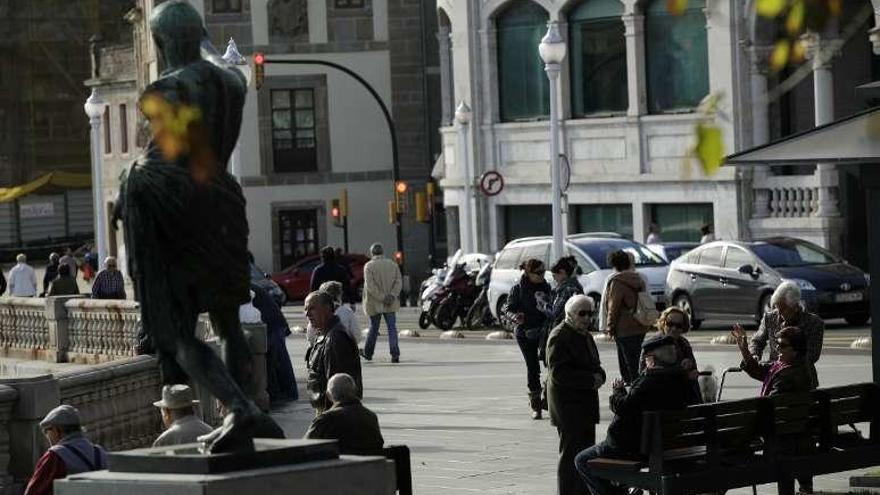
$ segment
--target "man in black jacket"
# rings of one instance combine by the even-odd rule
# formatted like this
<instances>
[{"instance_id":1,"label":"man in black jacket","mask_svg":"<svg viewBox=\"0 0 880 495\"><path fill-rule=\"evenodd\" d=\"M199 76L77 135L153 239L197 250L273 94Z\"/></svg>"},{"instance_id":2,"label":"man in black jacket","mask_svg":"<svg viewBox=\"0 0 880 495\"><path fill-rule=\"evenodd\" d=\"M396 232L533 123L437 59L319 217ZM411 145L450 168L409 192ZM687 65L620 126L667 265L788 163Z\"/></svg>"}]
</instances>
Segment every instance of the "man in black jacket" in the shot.
<instances>
[{"instance_id":1,"label":"man in black jacket","mask_svg":"<svg viewBox=\"0 0 880 495\"><path fill-rule=\"evenodd\" d=\"M329 378L338 373L348 373L356 383L358 399L362 397L362 378L359 352L356 344L344 329L338 317L334 315L332 298L324 292L317 291L310 294L305 301L305 312L310 324L316 329L318 336L313 346L308 349L306 356L308 375L306 386L311 404L319 414L329 409L331 403L326 394Z\"/></svg>"},{"instance_id":2,"label":"man in black jacket","mask_svg":"<svg viewBox=\"0 0 880 495\"><path fill-rule=\"evenodd\" d=\"M607 480L592 475L588 462L593 459L601 457L620 458L639 458L643 412L650 411L681 409L694 402L692 388L685 370L677 365L677 358L672 337L664 335L657 335L645 341L642 346L646 362L646 371L634 381L629 392L620 378L613 381L613 393L610 399L611 410L615 415L607 431L606 440L579 453L575 460L576 467L594 495L617 495L625 492L625 487L616 487Z\"/></svg>"},{"instance_id":3,"label":"man in black jacket","mask_svg":"<svg viewBox=\"0 0 880 495\"><path fill-rule=\"evenodd\" d=\"M343 302L353 303L354 299L351 293L350 279L351 277L349 270L341 264L341 258L337 259L336 251L330 246L326 246L320 250L321 264L317 265L312 274L310 281L310 292L318 291L322 284L329 281L337 281L342 285L343 291Z\"/></svg>"},{"instance_id":4,"label":"man in black jacket","mask_svg":"<svg viewBox=\"0 0 880 495\"><path fill-rule=\"evenodd\" d=\"M358 389L354 380L350 375L343 373L332 375L327 386L327 395L333 406L315 418L304 437L308 439L336 439L339 443L340 453L350 455L382 455L384 443L376 414L363 406L358 396Z\"/></svg>"}]
</instances>

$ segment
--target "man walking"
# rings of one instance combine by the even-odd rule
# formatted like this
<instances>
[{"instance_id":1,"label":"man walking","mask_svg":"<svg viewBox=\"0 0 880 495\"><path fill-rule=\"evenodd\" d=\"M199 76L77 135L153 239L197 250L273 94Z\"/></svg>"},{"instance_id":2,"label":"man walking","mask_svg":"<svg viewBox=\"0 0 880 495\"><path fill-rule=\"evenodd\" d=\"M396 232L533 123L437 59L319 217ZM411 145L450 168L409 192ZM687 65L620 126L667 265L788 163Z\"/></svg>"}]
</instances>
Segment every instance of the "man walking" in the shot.
<instances>
[{"instance_id":1,"label":"man walking","mask_svg":"<svg viewBox=\"0 0 880 495\"><path fill-rule=\"evenodd\" d=\"M37 284L35 270L27 264L27 258L25 254L18 254L16 257L16 265L10 270L8 283L9 291L9 295L20 297L34 297L37 293Z\"/></svg>"},{"instance_id":2,"label":"man walking","mask_svg":"<svg viewBox=\"0 0 880 495\"><path fill-rule=\"evenodd\" d=\"M39 459L23 495L52 495L54 480L79 473L106 469L106 453L103 448L90 442L83 433L78 410L70 405L60 405L48 413L40 423L40 427L51 446Z\"/></svg>"},{"instance_id":3,"label":"man walking","mask_svg":"<svg viewBox=\"0 0 880 495\"><path fill-rule=\"evenodd\" d=\"M108 256L104 262L104 269L100 271L96 277L92 287L92 299L126 299L126 293L124 287L124 280L121 271L118 270L116 257Z\"/></svg>"},{"instance_id":4,"label":"man walking","mask_svg":"<svg viewBox=\"0 0 880 495\"><path fill-rule=\"evenodd\" d=\"M365 407L358 396L358 389L354 380L349 374L340 373L332 376L328 382L327 389L327 395L332 407L315 418L305 435L305 439L338 439L340 453L348 455L381 455L384 444L376 414Z\"/></svg>"},{"instance_id":5,"label":"man walking","mask_svg":"<svg viewBox=\"0 0 880 495\"><path fill-rule=\"evenodd\" d=\"M326 393L329 379L338 373L346 373L353 378L357 386L357 397L362 397L361 365L356 344L344 329L338 317L334 315L333 300L327 293L317 291L308 295L305 301L305 311L308 321L316 330L318 335L314 345L310 347L306 353L308 376L306 385L311 404L319 414L330 408L331 402Z\"/></svg>"},{"instance_id":6,"label":"man walking","mask_svg":"<svg viewBox=\"0 0 880 495\"><path fill-rule=\"evenodd\" d=\"M341 259L337 258L336 252L331 246L326 246L320 250L321 263L313 270L310 282L310 293L319 290L321 285L330 281L335 281L341 284L343 292L343 302L354 303L354 299L351 294L350 279L349 271L341 264Z\"/></svg>"},{"instance_id":7,"label":"man walking","mask_svg":"<svg viewBox=\"0 0 880 495\"><path fill-rule=\"evenodd\" d=\"M361 354L367 361L372 360L374 350L379 330L380 320L384 317L388 331L389 346L392 359L392 363L398 363L400 354L396 324L396 312L399 308L400 303L399 299L402 286L402 278L399 268L396 263L383 255L383 248L381 244L377 243L371 246L370 251L372 258L364 267L364 291L363 302L364 312L370 317L370 327L364 348Z\"/></svg>"},{"instance_id":8,"label":"man walking","mask_svg":"<svg viewBox=\"0 0 880 495\"><path fill-rule=\"evenodd\" d=\"M209 433L214 429L199 419L195 414L195 407L199 402L194 399L192 390L189 386L182 384L165 385L162 390L162 399L153 403L160 411L163 424L166 429L153 443L153 447L177 445L197 442L198 437Z\"/></svg>"}]
</instances>

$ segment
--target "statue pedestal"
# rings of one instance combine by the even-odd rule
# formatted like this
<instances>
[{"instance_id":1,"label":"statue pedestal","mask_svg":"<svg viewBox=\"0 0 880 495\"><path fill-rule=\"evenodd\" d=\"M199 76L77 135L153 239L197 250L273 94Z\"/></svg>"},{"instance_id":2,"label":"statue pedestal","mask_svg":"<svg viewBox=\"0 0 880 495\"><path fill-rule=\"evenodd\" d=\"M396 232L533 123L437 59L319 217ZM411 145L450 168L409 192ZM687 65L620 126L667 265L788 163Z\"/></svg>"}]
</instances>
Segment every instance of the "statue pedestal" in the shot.
<instances>
[{"instance_id":1,"label":"statue pedestal","mask_svg":"<svg viewBox=\"0 0 880 495\"><path fill-rule=\"evenodd\" d=\"M201 455L195 449L195 444L164 448L141 449L109 454L108 459L109 470L79 474L55 482L54 493L60 495L238 495L253 493L268 495L299 493L357 493L361 495L393 495L396 490L394 464L383 457L339 456L336 441L284 440L256 439L256 452L239 454Z\"/></svg>"}]
</instances>

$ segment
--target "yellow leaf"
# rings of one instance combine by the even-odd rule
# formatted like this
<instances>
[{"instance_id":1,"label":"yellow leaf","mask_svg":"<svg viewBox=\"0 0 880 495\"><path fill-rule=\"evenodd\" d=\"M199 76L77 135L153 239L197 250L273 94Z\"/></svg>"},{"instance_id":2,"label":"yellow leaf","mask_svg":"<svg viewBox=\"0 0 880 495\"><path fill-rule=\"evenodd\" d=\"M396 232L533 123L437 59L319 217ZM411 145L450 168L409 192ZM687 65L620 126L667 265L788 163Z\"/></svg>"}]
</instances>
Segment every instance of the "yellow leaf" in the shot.
<instances>
[{"instance_id":1,"label":"yellow leaf","mask_svg":"<svg viewBox=\"0 0 880 495\"><path fill-rule=\"evenodd\" d=\"M714 125L700 123L696 125L697 142L694 150L696 157L699 161L705 175L709 176L714 175L723 164L725 156L723 138L721 129Z\"/></svg>"},{"instance_id":2,"label":"yellow leaf","mask_svg":"<svg viewBox=\"0 0 880 495\"><path fill-rule=\"evenodd\" d=\"M775 18L781 13L786 6L788 0L757 0L756 5L756 10L758 14L764 17Z\"/></svg>"},{"instance_id":3,"label":"yellow leaf","mask_svg":"<svg viewBox=\"0 0 880 495\"><path fill-rule=\"evenodd\" d=\"M788 62L790 53L790 45L788 40L779 40L774 47L770 57L770 65L773 71L778 71L784 68Z\"/></svg>"},{"instance_id":4,"label":"yellow leaf","mask_svg":"<svg viewBox=\"0 0 880 495\"><path fill-rule=\"evenodd\" d=\"M788 33L793 36L801 32L804 23L805 13L805 6L803 0L795 0L787 16L785 25Z\"/></svg>"},{"instance_id":5,"label":"yellow leaf","mask_svg":"<svg viewBox=\"0 0 880 495\"><path fill-rule=\"evenodd\" d=\"M674 15L679 16L683 14L687 8L688 4L688 0L667 0L666 3L668 12Z\"/></svg>"},{"instance_id":6,"label":"yellow leaf","mask_svg":"<svg viewBox=\"0 0 880 495\"><path fill-rule=\"evenodd\" d=\"M790 58L792 63L798 64L802 62L806 59L807 43L803 40L798 40L794 43Z\"/></svg>"}]
</instances>

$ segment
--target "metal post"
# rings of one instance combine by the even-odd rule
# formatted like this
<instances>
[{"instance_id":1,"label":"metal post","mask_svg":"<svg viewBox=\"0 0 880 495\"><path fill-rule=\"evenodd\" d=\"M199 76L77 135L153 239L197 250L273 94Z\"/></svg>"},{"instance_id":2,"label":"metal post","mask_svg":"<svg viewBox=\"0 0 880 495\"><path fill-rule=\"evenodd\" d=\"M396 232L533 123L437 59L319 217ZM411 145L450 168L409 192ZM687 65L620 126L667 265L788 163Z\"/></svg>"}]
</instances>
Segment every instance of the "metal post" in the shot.
<instances>
[{"instance_id":1,"label":"metal post","mask_svg":"<svg viewBox=\"0 0 880 495\"><path fill-rule=\"evenodd\" d=\"M346 254L349 253L349 239L348 224L347 215L343 215L343 235L344 239L343 244L344 251Z\"/></svg>"},{"instance_id":2,"label":"metal post","mask_svg":"<svg viewBox=\"0 0 880 495\"><path fill-rule=\"evenodd\" d=\"M557 83L559 78L560 64L546 64L545 70L549 80L550 106L551 176L551 201L552 233L553 237L552 246L552 260L558 260L563 256L564 248L561 200L559 148L559 128L557 102L558 98L557 89Z\"/></svg>"},{"instance_id":3,"label":"metal post","mask_svg":"<svg viewBox=\"0 0 880 495\"><path fill-rule=\"evenodd\" d=\"M92 178L95 243L97 248L99 264L107 257L107 225L103 195L103 162L102 123L103 112L94 111L88 112L91 128ZM86 103L87 107L99 108L104 106L94 88Z\"/></svg>"},{"instance_id":4,"label":"metal post","mask_svg":"<svg viewBox=\"0 0 880 495\"><path fill-rule=\"evenodd\" d=\"M462 240L461 245L464 253L474 253L473 236L472 189L472 175L470 171L470 159L468 151L468 130L471 112L469 107L465 102L461 102L456 111L456 116L459 124L458 129L459 156L463 178L464 188L463 186L462 215L464 220Z\"/></svg>"}]
</instances>

